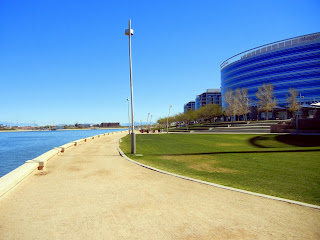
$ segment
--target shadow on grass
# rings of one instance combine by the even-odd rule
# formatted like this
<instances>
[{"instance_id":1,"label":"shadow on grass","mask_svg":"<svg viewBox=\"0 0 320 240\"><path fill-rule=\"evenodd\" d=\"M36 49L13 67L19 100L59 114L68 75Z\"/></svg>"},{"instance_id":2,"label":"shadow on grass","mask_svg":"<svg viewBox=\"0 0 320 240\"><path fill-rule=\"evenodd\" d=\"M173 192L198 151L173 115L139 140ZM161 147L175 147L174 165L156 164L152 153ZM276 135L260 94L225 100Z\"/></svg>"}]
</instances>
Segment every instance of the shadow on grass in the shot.
<instances>
[{"instance_id":1,"label":"shadow on grass","mask_svg":"<svg viewBox=\"0 0 320 240\"><path fill-rule=\"evenodd\" d=\"M293 135L287 134L285 135L279 135L275 136L271 135L266 135L254 137L249 140L249 143L256 147L263 148L275 148L279 147L277 143L277 142L299 147L316 147L320 146L320 135Z\"/></svg>"},{"instance_id":2,"label":"shadow on grass","mask_svg":"<svg viewBox=\"0 0 320 240\"><path fill-rule=\"evenodd\" d=\"M267 146L262 144L263 142L265 145L266 141L274 140L269 136L265 135L266 136L260 136L254 137L249 139L249 143L254 146L256 147L263 148L271 148L271 146Z\"/></svg>"},{"instance_id":3,"label":"shadow on grass","mask_svg":"<svg viewBox=\"0 0 320 240\"><path fill-rule=\"evenodd\" d=\"M275 139L280 142L291 145L301 147L316 147L320 146L320 135L277 135Z\"/></svg>"},{"instance_id":4,"label":"shadow on grass","mask_svg":"<svg viewBox=\"0 0 320 240\"><path fill-rule=\"evenodd\" d=\"M282 153L301 152L320 152L320 149L307 149L305 150L287 150L269 151L235 151L217 152L198 153L186 153L168 154L149 154L147 155L154 156L174 156L193 155L208 155L227 154L234 154L253 153Z\"/></svg>"}]
</instances>

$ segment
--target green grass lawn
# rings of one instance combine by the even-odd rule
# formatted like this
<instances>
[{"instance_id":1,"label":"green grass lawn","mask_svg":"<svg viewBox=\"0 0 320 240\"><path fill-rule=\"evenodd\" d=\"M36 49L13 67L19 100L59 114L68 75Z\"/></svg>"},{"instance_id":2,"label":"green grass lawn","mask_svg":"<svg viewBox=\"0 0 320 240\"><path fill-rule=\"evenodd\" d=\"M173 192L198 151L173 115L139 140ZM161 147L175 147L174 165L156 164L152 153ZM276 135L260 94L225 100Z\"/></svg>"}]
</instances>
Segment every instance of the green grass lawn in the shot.
<instances>
[{"instance_id":1,"label":"green grass lawn","mask_svg":"<svg viewBox=\"0 0 320 240\"><path fill-rule=\"evenodd\" d=\"M286 135L219 134L137 134L137 153L144 155L137 156L130 154L130 136L124 137L120 146L125 154L132 159L157 168L178 174L210 182L275 196L320 205L320 136Z\"/></svg>"}]
</instances>

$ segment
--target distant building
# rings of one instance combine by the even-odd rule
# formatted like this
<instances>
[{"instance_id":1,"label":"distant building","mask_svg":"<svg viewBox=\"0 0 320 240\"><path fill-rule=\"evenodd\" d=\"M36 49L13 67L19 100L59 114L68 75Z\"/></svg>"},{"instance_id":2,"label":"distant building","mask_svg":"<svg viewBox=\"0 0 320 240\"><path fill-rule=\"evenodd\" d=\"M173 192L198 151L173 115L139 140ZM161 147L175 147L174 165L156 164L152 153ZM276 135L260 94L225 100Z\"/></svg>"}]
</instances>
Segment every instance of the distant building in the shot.
<instances>
[{"instance_id":1,"label":"distant building","mask_svg":"<svg viewBox=\"0 0 320 240\"><path fill-rule=\"evenodd\" d=\"M24 126L22 127L18 127L18 129L25 130L33 130L33 127L29 126Z\"/></svg>"},{"instance_id":2,"label":"distant building","mask_svg":"<svg viewBox=\"0 0 320 240\"><path fill-rule=\"evenodd\" d=\"M195 110L196 110L205 105L210 104L216 104L221 106L222 102L221 93L221 89L207 89L207 91L199 95L197 95L195 102Z\"/></svg>"},{"instance_id":3,"label":"distant building","mask_svg":"<svg viewBox=\"0 0 320 240\"><path fill-rule=\"evenodd\" d=\"M117 123L102 123L101 122L100 127L105 128L116 128L120 127L120 126L119 122L115 122Z\"/></svg>"},{"instance_id":4,"label":"distant building","mask_svg":"<svg viewBox=\"0 0 320 240\"><path fill-rule=\"evenodd\" d=\"M77 124L76 128L77 127L86 128L89 128L93 126L92 124Z\"/></svg>"},{"instance_id":5,"label":"distant building","mask_svg":"<svg viewBox=\"0 0 320 240\"><path fill-rule=\"evenodd\" d=\"M189 110L193 110L194 112L195 108L195 101L192 101L188 102L188 103L184 105L184 112L187 112Z\"/></svg>"}]
</instances>

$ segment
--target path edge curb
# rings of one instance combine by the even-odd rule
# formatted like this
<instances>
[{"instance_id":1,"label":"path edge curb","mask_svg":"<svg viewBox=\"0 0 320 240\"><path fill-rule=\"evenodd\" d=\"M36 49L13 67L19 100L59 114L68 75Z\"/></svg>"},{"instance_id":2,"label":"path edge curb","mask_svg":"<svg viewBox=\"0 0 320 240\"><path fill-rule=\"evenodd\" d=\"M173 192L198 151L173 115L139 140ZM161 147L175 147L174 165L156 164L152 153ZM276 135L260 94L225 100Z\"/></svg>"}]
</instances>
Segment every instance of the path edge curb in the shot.
<instances>
[{"instance_id":1,"label":"path edge curb","mask_svg":"<svg viewBox=\"0 0 320 240\"><path fill-rule=\"evenodd\" d=\"M184 176L164 171L138 162L133 160L126 156L120 148L119 144L120 138L117 145L117 149L120 155L127 160L133 163L141 166L154 171L183 179L195 182L202 184L208 185L224 189L238 192L242 193L256 196L265 198L284 202L297 205L316 209L320 210L320 206L306 203L288 199L258 193L244 190L226 186L214 183L204 181Z\"/></svg>"}]
</instances>

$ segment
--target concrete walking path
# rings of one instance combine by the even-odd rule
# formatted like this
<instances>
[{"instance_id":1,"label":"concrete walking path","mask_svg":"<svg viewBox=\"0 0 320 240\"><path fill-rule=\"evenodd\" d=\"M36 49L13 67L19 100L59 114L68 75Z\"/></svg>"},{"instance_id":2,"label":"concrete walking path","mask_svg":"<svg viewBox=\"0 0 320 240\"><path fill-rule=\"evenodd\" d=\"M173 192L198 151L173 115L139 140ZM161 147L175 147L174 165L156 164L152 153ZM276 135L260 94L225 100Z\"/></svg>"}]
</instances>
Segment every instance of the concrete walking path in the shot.
<instances>
[{"instance_id":1,"label":"concrete walking path","mask_svg":"<svg viewBox=\"0 0 320 240\"><path fill-rule=\"evenodd\" d=\"M0 239L140 239L320 239L320 210L309 208L235 192L185 180L152 171L132 163L119 156L116 148L118 138L123 136L127 133L119 133L89 141L56 156L49 161L44 172L39 171L35 172L12 190L0 199Z\"/></svg>"}]
</instances>

